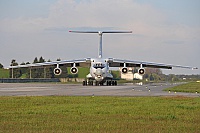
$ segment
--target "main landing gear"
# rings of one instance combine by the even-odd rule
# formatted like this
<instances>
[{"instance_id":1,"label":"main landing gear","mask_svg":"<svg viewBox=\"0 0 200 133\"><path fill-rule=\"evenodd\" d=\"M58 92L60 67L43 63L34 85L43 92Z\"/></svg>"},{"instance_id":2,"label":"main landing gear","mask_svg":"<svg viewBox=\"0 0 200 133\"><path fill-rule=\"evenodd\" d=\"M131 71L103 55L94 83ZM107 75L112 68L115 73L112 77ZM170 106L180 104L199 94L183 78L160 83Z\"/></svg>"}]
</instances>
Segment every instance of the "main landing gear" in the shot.
<instances>
[{"instance_id":1,"label":"main landing gear","mask_svg":"<svg viewBox=\"0 0 200 133\"><path fill-rule=\"evenodd\" d=\"M106 85L109 86L117 86L117 81L110 80L112 81L106 81Z\"/></svg>"},{"instance_id":2,"label":"main landing gear","mask_svg":"<svg viewBox=\"0 0 200 133\"><path fill-rule=\"evenodd\" d=\"M93 86L93 85L98 86L102 86L105 84L102 82L97 82L99 81L94 82L91 80L85 80L87 81L83 81L83 86ZM105 82L107 86L117 86L117 81L112 80L108 80Z\"/></svg>"},{"instance_id":3,"label":"main landing gear","mask_svg":"<svg viewBox=\"0 0 200 133\"><path fill-rule=\"evenodd\" d=\"M83 86L93 86L93 81L83 81Z\"/></svg>"}]
</instances>

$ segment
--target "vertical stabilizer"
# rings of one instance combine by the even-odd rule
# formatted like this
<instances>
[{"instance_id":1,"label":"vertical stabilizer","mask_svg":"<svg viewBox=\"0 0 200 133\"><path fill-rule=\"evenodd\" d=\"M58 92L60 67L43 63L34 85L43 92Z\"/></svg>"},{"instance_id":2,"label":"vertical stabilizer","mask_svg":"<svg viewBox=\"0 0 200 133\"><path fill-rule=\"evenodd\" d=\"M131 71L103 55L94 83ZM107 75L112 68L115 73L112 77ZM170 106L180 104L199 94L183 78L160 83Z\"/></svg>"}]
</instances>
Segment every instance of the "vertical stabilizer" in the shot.
<instances>
[{"instance_id":1,"label":"vertical stabilizer","mask_svg":"<svg viewBox=\"0 0 200 133\"><path fill-rule=\"evenodd\" d=\"M99 31L98 33L100 38L99 46L98 53L98 57L101 58L102 58L102 37L103 33Z\"/></svg>"}]
</instances>

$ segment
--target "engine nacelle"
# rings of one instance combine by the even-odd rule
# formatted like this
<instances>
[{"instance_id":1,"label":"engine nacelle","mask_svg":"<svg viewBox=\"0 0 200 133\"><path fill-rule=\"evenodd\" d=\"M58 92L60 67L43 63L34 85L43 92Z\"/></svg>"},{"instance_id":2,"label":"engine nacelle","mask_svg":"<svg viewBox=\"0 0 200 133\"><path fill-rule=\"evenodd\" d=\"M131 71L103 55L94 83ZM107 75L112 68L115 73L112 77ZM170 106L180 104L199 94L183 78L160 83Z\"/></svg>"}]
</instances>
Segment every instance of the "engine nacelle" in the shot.
<instances>
[{"instance_id":1,"label":"engine nacelle","mask_svg":"<svg viewBox=\"0 0 200 133\"><path fill-rule=\"evenodd\" d=\"M78 68L76 67L72 67L70 70L71 73L73 74L77 74L78 72Z\"/></svg>"},{"instance_id":2,"label":"engine nacelle","mask_svg":"<svg viewBox=\"0 0 200 133\"><path fill-rule=\"evenodd\" d=\"M145 73L145 69L144 68L140 68L139 70L138 68L138 72L140 75L144 75Z\"/></svg>"},{"instance_id":3,"label":"engine nacelle","mask_svg":"<svg viewBox=\"0 0 200 133\"><path fill-rule=\"evenodd\" d=\"M60 75L62 72L61 68L55 68L54 71L55 76L56 75Z\"/></svg>"},{"instance_id":4,"label":"engine nacelle","mask_svg":"<svg viewBox=\"0 0 200 133\"><path fill-rule=\"evenodd\" d=\"M125 73L124 74L128 72L128 68L127 67L123 67L121 71L123 72L121 73Z\"/></svg>"}]
</instances>

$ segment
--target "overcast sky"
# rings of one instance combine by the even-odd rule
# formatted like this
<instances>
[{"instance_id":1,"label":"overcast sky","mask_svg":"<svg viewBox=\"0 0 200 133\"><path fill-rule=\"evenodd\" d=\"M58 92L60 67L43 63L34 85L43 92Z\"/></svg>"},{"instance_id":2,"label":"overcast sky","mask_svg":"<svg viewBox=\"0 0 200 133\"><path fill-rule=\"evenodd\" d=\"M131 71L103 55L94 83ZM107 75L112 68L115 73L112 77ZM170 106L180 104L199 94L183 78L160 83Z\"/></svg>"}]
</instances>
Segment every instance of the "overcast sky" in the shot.
<instances>
[{"instance_id":1,"label":"overcast sky","mask_svg":"<svg viewBox=\"0 0 200 133\"><path fill-rule=\"evenodd\" d=\"M124 59L144 61L170 64L192 66L200 68L200 0L0 0L0 61L5 67L9 66L12 59L16 59L17 63L28 62L32 62L35 57L43 56L46 60L51 59L52 61L60 58L64 60L91 57L97 57L99 39L97 34L76 34L67 32L70 30L132 30L133 34L104 34L103 39L103 56ZM200 70L175 69L171 70L162 71L167 74L200 74Z\"/></svg>"}]
</instances>

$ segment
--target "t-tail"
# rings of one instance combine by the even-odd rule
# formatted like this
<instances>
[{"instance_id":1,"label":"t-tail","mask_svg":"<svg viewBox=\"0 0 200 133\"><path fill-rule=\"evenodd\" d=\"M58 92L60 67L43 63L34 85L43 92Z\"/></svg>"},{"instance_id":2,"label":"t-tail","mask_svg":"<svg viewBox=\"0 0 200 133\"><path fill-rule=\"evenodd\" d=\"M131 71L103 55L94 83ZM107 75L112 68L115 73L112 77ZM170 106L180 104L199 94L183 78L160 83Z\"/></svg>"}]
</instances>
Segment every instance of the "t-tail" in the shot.
<instances>
[{"instance_id":1,"label":"t-tail","mask_svg":"<svg viewBox=\"0 0 200 133\"><path fill-rule=\"evenodd\" d=\"M102 39L103 33L132 33L132 31L70 31L68 32L79 33L98 33L99 35L100 41L99 42L98 57L101 58L102 58L102 54L103 56L102 51Z\"/></svg>"}]
</instances>

